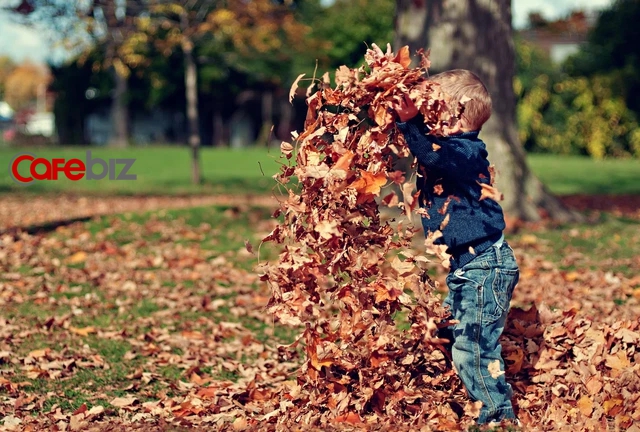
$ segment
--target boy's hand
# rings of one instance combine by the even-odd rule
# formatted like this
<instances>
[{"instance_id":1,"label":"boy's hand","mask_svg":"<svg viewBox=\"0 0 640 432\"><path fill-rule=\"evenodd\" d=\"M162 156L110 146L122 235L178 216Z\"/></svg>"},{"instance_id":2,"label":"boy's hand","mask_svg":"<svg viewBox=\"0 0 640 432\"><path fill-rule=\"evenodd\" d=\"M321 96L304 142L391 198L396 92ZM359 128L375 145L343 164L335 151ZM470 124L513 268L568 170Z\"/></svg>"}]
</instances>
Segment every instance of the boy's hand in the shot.
<instances>
[{"instance_id":1,"label":"boy's hand","mask_svg":"<svg viewBox=\"0 0 640 432\"><path fill-rule=\"evenodd\" d=\"M401 122L405 122L413 118L418 114L419 110L411 99L408 95L404 94L399 103L393 104L393 109L395 110L398 117Z\"/></svg>"}]
</instances>

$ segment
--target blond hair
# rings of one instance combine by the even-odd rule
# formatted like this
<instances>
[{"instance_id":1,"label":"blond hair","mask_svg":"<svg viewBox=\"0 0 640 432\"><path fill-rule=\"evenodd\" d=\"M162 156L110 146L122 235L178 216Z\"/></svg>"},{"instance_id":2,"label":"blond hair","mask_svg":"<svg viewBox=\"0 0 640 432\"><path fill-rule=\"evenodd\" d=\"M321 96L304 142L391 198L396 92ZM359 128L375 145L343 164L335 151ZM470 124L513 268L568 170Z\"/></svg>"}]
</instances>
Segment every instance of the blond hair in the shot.
<instances>
[{"instance_id":1,"label":"blond hair","mask_svg":"<svg viewBox=\"0 0 640 432\"><path fill-rule=\"evenodd\" d=\"M491 98L487 89L483 83L477 75L470 71L462 69L456 69L440 73L430 77L428 80L439 84L443 92L450 98L450 102L457 103L461 102L463 97L471 98L464 105L464 109L462 117L468 127L472 130L480 130L482 126L491 116L492 104Z\"/></svg>"}]
</instances>

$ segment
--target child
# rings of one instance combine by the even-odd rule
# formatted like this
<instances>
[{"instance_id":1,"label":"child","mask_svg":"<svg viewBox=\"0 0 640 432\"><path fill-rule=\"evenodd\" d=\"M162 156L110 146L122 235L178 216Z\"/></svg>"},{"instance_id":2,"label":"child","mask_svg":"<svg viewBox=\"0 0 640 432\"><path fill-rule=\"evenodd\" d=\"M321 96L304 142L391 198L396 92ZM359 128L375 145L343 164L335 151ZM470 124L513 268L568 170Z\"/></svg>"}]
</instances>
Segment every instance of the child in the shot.
<instances>
[{"instance_id":1,"label":"child","mask_svg":"<svg viewBox=\"0 0 640 432\"><path fill-rule=\"evenodd\" d=\"M513 251L504 239L503 232L505 225L503 213L499 204L490 198L481 199L481 183L489 184L491 177L485 144L477 137L481 128L491 115L491 99L485 86L476 75L469 71L457 69L432 76L429 81L439 84L449 103L457 104L464 97L471 99L464 106L463 114L456 124L445 130L445 136L438 137L430 135L413 102L407 97L394 108L400 121L397 125L420 165L417 187L420 192L420 205L427 210L429 216L422 219L425 235L440 230L443 236L434 243L447 245L451 266L446 281L450 291L443 305L449 306L453 319L460 321L453 328L452 359L457 371L471 398L482 402L478 423L498 422L504 419L516 419L511 402L512 389L505 379L499 336L503 331L512 294L519 277L519 271ZM442 224L449 213L449 221Z\"/></svg>"}]
</instances>

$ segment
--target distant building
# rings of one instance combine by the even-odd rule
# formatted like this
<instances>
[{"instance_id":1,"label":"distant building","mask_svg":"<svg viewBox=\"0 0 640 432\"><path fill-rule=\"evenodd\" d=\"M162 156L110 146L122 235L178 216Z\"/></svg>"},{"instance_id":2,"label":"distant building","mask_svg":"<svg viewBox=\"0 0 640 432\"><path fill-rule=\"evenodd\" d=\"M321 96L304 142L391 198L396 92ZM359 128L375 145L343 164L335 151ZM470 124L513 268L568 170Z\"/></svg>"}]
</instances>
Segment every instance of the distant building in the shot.
<instances>
[{"instance_id":1,"label":"distant building","mask_svg":"<svg viewBox=\"0 0 640 432\"><path fill-rule=\"evenodd\" d=\"M588 33L595 23L597 17L596 13L574 12L567 18L562 20L552 21L546 21L538 14L531 14L529 18L530 20L530 28L518 32L519 36L523 39L537 46L546 52L550 57L553 62L557 64L561 63L573 54L577 53L582 45L587 42Z\"/></svg>"}]
</instances>

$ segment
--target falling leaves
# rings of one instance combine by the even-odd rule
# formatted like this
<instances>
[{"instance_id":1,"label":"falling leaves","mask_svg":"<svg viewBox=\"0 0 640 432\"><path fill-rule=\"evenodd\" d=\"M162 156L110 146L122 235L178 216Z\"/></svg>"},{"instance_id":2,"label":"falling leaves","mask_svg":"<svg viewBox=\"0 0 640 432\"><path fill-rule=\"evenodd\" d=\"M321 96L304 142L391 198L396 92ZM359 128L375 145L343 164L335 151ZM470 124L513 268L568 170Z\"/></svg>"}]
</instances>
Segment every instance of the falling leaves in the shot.
<instances>
[{"instance_id":1,"label":"falling leaves","mask_svg":"<svg viewBox=\"0 0 640 432\"><path fill-rule=\"evenodd\" d=\"M399 98L410 97L420 110L428 127L437 134L458 112L447 107L441 92L426 80L425 58L412 69L408 46L394 54L389 46L385 54L375 44L365 55L366 66L358 69L340 68L335 73L336 87L322 86L307 98L308 110L304 132L294 136L295 143L281 145L283 156L288 160L296 148L295 165L286 164L275 178L281 186L292 185L278 212L284 219L265 239L284 246L279 258L267 267L262 277L273 292L267 308L281 324L305 325L295 344L305 345L306 360L298 375L300 390L291 400L295 407L279 419L281 425L292 425L303 417L320 424L376 424L379 414L386 413L408 421L418 413L435 409L437 389L457 378L449 373L437 346L442 341L429 333L435 319L446 316L432 292L433 287L421 279L418 263L428 260L406 252L419 229L410 223L393 227L381 221L378 200L389 182L401 185L404 197L402 204L392 192L379 201L383 205L402 208L407 216L420 211L417 192L403 174L393 169L393 158L409 156L409 151L396 127L393 107ZM404 333L394 324L393 315L401 311L409 313L410 331ZM324 390L337 386L342 390L328 399ZM324 414L313 407L327 404L332 410ZM391 256L403 248L406 259ZM410 380L412 373L420 378ZM450 409L443 416L454 414Z\"/></svg>"},{"instance_id":2,"label":"falling leaves","mask_svg":"<svg viewBox=\"0 0 640 432\"><path fill-rule=\"evenodd\" d=\"M488 198L498 202L503 199L503 195L493 185L480 182L477 183L481 186L481 194L480 201Z\"/></svg>"}]
</instances>

